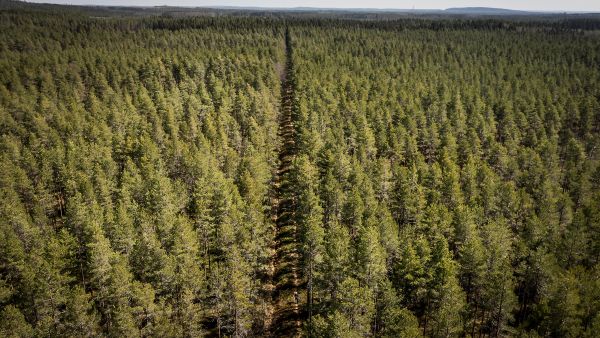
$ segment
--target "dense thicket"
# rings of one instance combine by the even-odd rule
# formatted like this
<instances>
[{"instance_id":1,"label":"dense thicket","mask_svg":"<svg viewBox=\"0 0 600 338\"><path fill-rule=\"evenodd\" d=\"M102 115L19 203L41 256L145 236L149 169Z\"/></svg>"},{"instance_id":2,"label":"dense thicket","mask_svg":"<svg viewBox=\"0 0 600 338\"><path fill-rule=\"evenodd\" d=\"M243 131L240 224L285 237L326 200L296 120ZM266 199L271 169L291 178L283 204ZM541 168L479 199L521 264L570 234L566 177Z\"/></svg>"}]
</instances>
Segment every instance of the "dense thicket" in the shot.
<instances>
[{"instance_id":1,"label":"dense thicket","mask_svg":"<svg viewBox=\"0 0 600 338\"><path fill-rule=\"evenodd\" d=\"M295 208L288 213L299 230L292 245L300 254L305 334L324 337L513 336L594 337L600 330L600 38L592 31L570 31L573 21L543 23L464 20L342 21L250 18L124 19L86 18L73 14L49 14L0 11L0 336L28 337L87 336L259 336L267 334L264 324L272 321L272 270L276 228L271 216L272 183L282 145L277 136L281 77L285 69L284 31L288 25L293 49L293 92L294 159L284 179ZM593 20L582 26L597 27Z\"/></svg>"}]
</instances>

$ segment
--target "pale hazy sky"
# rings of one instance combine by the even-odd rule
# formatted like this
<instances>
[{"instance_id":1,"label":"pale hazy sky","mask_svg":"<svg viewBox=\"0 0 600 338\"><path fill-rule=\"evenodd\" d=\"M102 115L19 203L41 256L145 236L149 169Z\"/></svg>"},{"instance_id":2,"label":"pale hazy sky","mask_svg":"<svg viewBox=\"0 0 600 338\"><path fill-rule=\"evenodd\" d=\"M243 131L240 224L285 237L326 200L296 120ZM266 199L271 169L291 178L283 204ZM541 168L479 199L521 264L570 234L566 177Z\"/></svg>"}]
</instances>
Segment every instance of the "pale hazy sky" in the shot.
<instances>
[{"instance_id":1,"label":"pale hazy sky","mask_svg":"<svg viewBox=\"0 0 600 338\"><path fill-rule=\"evenodd\" d=\"M526 1L520 0L428 0L420 1L402 0L398 1L388 0L132 0L128 1L110 0L33 0L32 2L37 2L87 5L91 4L106 5L157 6L161 5L182 6L241 6L264 7L315 7L338 8L393 8L408 9L412 8L421 9L443 9L451 7L493 7L526 10L553 11L589 11L600 12L600 0L530 0Z\"/></svg>"}]
</instances>

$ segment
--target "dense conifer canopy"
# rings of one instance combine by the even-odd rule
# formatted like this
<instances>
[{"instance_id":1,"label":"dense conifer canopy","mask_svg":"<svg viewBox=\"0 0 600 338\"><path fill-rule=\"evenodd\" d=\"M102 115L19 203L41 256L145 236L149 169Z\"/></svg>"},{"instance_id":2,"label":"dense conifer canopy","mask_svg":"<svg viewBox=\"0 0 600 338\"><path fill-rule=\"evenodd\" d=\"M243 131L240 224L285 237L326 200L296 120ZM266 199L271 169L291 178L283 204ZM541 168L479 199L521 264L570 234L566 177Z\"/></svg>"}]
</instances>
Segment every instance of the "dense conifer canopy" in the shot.
<instances>
[{"instance_id":1,"label":"dense conifer canopy","mask_svg":"<svg viewBox=\"0 0 600 338\"><path fill-rule=\"evenodd\" d=\"M597 20L536 21L439 19L365 20L281 17L95 18L79 12L0 10L0 337L169 337L286 335L276 327L291 319L302 334L317 337L407 337L512 336L595 337L600 331L600 43Z\"/></svg>"}]
</instances>

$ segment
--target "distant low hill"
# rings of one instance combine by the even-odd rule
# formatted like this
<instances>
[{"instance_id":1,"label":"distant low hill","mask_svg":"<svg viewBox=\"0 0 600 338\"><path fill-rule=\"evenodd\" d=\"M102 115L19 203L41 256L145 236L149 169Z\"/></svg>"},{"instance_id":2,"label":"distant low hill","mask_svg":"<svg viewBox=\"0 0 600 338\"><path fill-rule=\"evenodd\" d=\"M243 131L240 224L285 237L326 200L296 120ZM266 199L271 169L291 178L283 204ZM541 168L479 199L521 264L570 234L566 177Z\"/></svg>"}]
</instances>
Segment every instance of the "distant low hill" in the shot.
<instances>
[{"instance_id":1,"label":"distant low hill","mask_svg":"<svg viewBox=\"0 0 600 338\"><path fill-rule=\"evenodd\" d=\"M449 8L443 11L450 14L458 14L481 15L528 15L540 13L541 12L526 11L506 9L501 8L479 7L456 7L454 8Z\"/></svg>"}]
</instances>

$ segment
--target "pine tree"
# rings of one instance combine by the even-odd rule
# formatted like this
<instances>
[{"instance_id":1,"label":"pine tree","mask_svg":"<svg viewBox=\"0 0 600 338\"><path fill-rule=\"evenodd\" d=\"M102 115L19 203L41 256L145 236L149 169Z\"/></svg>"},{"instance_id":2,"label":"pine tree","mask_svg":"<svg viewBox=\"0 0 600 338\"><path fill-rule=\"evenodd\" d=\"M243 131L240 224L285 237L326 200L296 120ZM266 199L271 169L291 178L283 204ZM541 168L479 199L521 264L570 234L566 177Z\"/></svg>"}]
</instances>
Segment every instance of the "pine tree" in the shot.
<instances>
[{"instance_id":1,"label":"pine tree","mask_svg":"<svg viewBox=\"0 0 600 338\"><path fill-rule=\"evenodd\" d=\"M512 318L512 312L515 306L516 300L513 292L514 286L514 280L512 275L505 272L511 270L511 260L509 255L512 243L511 234L504 221L488 222L483 229L483 240L487 255L485 271L483 278L482 305L483 305L481 319L491 334L498 336L504 334L509 322Z\"/></svg>"},{"instance_id":2,"label":"pine tree","mask_svg":"<svg viewBox=\"0 0 600 338\"><path fill-rule=\"evenodd\" d=\"M295 178L298 189L297 215L296 216L299 228L302 245L301 250L303 259L304 275L306 279L308 315L309 331L310 328L314 303L314 285L320 273L324 250L323 245L325 234L322 223L323 219L323 211L316 193L316 168L311 164L306 156L300 156L295 159L294 165L294 169L297 173Z\"/></svg>"},{"instance_id":3,"label":"pine tree","mask_svg":"<svg viewBox=\"0 0 600 338\"><path fill-rule=\"evenodd\" d=\"M407 309L402 306L401 299L388 281L381 283L380 291L378 292L376 304L377 312L377 316L375 326L375 334L379 334L383 337L412 337L420 335L417 318Z\"/></svg>"},{"instance_id":4,"label":"pine tree","mask_svg":"<svg viewBox=\"0 0 600 338\"><path fill-rule=\"evenodd\" d=\"M432 243L431 254L431 259L429 263L429 268L431 272L431 278L428 284L428 292L426 296L426 307L427 311L423 320L423 332L428 333L435 337L440 336L446 337L451 336L458 336L463 328L462 321L462 312L464 309L464 293L458 283L456 268L456 263L454 262L448 249L447 242L442 238L437 237Z\"/></svg>"},{"instance_id":5,"label":"pine tree","mask_svg":"<svg viewBox=\"0 0 600 338\"><path fill-rule=\"evenodd\" d=\"M62 313L61 324L59 328L60 335L66 337L95 337L99 335L100 331L98 317L91 301L91 295L86 293L79 286L72 289L67 302L65 311Z\"/></svg>"},{"instance_id":6,"label":"pine tree","mask_svg":"<svg viewBox=\"0 0 600 338\"><path fill-rule=\"evenodd\" d=\"M28 324L23 315L19 309L12 305L7 305L9 306L4 307L0 313L0 333L3 337L18 338L22 338L29 337L33 336L33 331L32 327Z\"/></svg>"},{"instance_id":7,"label":"pine tree","mask_svg":"<svg viewBox=\"0 0 600 338\"><path fill-rule=\"evenodd\" d=\"M334 221L329 224L326 230L324 241L325 254L323 260L323 274L320 283L324 285L320 286L328 295L332 302L336 302L341 282L349 276L350 256L350 237L348 231L338 221Z\"/></svg>"}]
</instances>

